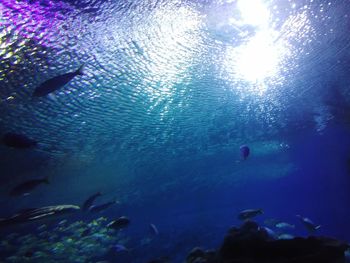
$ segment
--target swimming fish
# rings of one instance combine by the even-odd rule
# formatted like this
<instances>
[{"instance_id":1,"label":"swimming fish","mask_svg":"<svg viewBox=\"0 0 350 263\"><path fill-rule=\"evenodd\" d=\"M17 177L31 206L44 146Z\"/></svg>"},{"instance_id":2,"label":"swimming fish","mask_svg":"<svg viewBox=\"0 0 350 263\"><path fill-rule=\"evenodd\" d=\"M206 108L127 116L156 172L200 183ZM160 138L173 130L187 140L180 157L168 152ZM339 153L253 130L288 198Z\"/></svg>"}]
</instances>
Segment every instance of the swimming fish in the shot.
<instances>
[{"instance_id":1,"label":"swimming fish","mask_svg":"<svg viewBox=\"0 0 350 263\"><path fill-rule=\"evenodd\" d=\"M278 236L278 239L287 240L295 238L293 235L287 234L282 234Z\"/></svg>"},{"instance_id":2,"label":"swimming fish","mask_svg":"<svg viewBox=\"0 0 350 263\"><path fill-rule=\"evenodd\" d=\"M97 197L101 196L102 194L99 192L96 193L88 198L84 203L82 206L82 210L85 211L87 211L93 204L93 203Z\"/></svg>"},{"instance_id":3,"label":"swimming fish","mask_svg":"<svg viewBox=\"0 0 350 263\"><path fill-rule=\"evenodd\" d=\"M149 226L151 234L154 235L158 235L159 233L159 232L157 228L154 224L151 223Z\"/></svg>"},{"instance_id":4,"label":"swimming fish","mask_svg":"<svg viewBox=\"0 0 350 263\"><path fill-rule=\"evenodd\" d=\"M79 75L83 75L83 69L84 65L81 65L76 71L57 76L45 81L39 86L35 89L33 93L33 97L40 97L45 96L59 89L68 83L75 77Z\"/></svg>"},{"instance_id":5,"label":"swimming fish","mask_svg":"<svg viewBox=\"0 0 350 263\"><path fill-rule=\"evenodd\" d=\"M112 249L116 252L118 253L123 252L129 252L129 248L128 250L124 245L118 244L117 244L113 246L112 245Z\"/></svg>"},{"instance_id":6,"label":"swimming fish","mask_svg":"<svg viewBox=\"0 0 350 263\"><path fill-rule=\"evenodd\" d=\"M300 215L296 215L304 225L310 233L313 233L314 232L322 226L320 225L315 225L309 218L303 217Z\"/></svg>"},{"instance_id":7,"label":"swimming fish","mask_svg":"<svg viewBox=\"0 0 350 263\"><path fill-rule=\"evenodd\" d=\"M41 184L46 183L44 184L49 184L48 176L44 178L40 179L35 179L24 182L20 184L15 187L10 191L10 195L12 196L29 195L31 191L32 191L38 186Z\"/></svg>"},{"instance_id":8,"label":"swimming fish","mask_svg":"<svg viewBox=\"0 0 350 263\"><path fill-rule=\"evenodd\" d=\"M246 209L248 210L244 210L239 213L238 218L238 219L242 220L246 220L254 217L258 215L263 214L263 210L261 209Z\"/></svg>"},{"instance_id":9,"label":"swimming fish","mask_svg":"<svg viewBox=\"0 0 350 263\"><path fill-rule=\"evenodd\" d=\"M126 216L122 216L118 218L119 219L114 220L107 225L107 227L115 229L121 229L127 227L130 223L130 222L129 218L125 217Z\"/></svg>"},{"instance_id":10,"label":"swimming fish","mask_svg":"<svg viewBox=\"0 0 350 263\"><path fill-rule=\"evenodd\" d=\"M10 132L7 132L2 138L2 140L3 144L9 147L21 149L33 148L33 147L37 146L37 141L31 139L24 135Z\"/></svg>"},{"instance_id":11,"label":"swimming fish","mask_svg":"<svg viewBox=\"0 0 350 263\"><path fill-rule=\"evenodd\" d=\"M97 205L93 205L89 207L89 211L93 213L101 212L105 210L112 205L115 204L119 203L120 202L113 200L115 201L111 201L103 204Z\"/></svg>"},{"instance_id":12,"label":"swimming fish","mask_svg":"<svg viewBox=\"0 0 350 263\"><path fill-rule=\"evenodd\" d=\"M275 227L282 229L288 229L288 228L290 229L295 228L295 225L290 224L285 222L280 222L276 224Z\"/></svg>"},{"instance_id":13,"label":"swimming fish","mask_svg":"<svg viewBox=\"0 0 350 263\"><path fill-rule=\"evenodd\" d=\"M247 145L244 145L240 146L240 151L242 159L245 160L247 159L250 153L250 150L248 146Z\"/></svg>"},{"instance_id":14,"label":"swimming fish","mask_svg":"<svg viewBox=\"0 0 350 263\"><path fill-rule=\"evenodd\" d=\"M16 214L8 218L4 218L0 219L0 227L3 226L8 226L20 223L25 223L52 217L59 216L71 213L76 212L81 209L79 208L81 207L74 205L58 205L54 206L49 206L38 208L34 208L24 209L20 211Z\"/></svg>"}]
</instances>

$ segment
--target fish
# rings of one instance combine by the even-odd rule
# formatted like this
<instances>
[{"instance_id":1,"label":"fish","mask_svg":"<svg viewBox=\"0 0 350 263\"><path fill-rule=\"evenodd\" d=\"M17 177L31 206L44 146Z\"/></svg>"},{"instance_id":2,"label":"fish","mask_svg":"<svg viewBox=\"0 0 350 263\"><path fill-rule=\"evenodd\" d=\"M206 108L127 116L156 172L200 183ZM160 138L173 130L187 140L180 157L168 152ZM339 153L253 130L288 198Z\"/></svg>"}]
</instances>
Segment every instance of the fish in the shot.
<instances>
[{"instance_id":1,"label":"fish","mask_svg":"<svg viewBox=\"0 0 350 263\"><path fill-rule=\"evenodd\" d=\"M85 211L86 211L93 205L93 201L94 202L96 198L102 195L100 192L98 192L94 194L87 199L86 200L82 206L82 210Z\"/></svg>"},{"instance_id":2,"label":"fish","mask_svg":"<svg viewBox=\"0 0 350 263\"><path fill-rule=\"evenodd\" d=\"M247 145L243 145L241 146L240 147L240 153L243 160L246 160L248 157L250 153L250 149Z\"/></svg>"},{"instance_id":3,"label":"fish","mask_svg":"<svg viewBox=\"0 0 350 263\"><path fill-rule=\"evenodd\" d=\"M312 222L309 218L303 217L300 215L296 215L296 217L298 217L303 224L310 233L313 233L321 227L321 225L317 225Z\"/></svg>"},{"instance_id":4,"label":"fish","mask_svg":"<svg viewBox=\"0 0 350 263\"><path fill-rule=\"evenodd\" d=\"M47 206L39 208L33 208L23 209L14 215L8 218L4 218L0 219L0 227L7 227L9 226L18 224L31 222L48 218L60 216L76 212L80 210L80 207L75 205L56 205L52 206Z\"/></svg>"},{"instance_id":5,"label":"fish","mask_svg":"<svg viewBox=\"0 0 350 263\"><path fill-rule=\"evenodd\" d=\"M157 228L154 224L151 223L149 226L150 231L152 235L158 235L159 233L158 229Z\"/></svg>"},{"instance_id":6,"label":"fish","mask_svg":"<svg viewBox=\"0 0 350 263\"><path fill-rule=\"evenodd\" d=\"M287 240L296 238L292 235L288 234L282 234L278 236L278 239Z\"/></svg>"},{"instance_id":7,"label":"fish","mask_svg":"<svg viewBox=\"0 0 350 263\"><path fill-rule=\"evenodd\" d=\"M2 138L2 142L5 146L13 148L22 149L26 149L33 148L37 146L38 142L25 136L26 135L11 132L7 132L9 133L4 134Z\"/></svg>"},{"instance_id":8,"label":"fish","mask_svg":"<svg viewBox=\"0 0 350 263\"><path fill-rule=\"evenodd\" d=\"M105 210L109 207L114 204L118 204L120 202L113 200L115 201L110 201L103 204L97 205L93 205L89 207L89 212L95 213L104 211Z\"/></svg>"},{"instance_id":9,"label":"fish","mask_svg":"<svg viewBox=\"0 0 350 263\"><path fill-rule=\"evenodd\" d=\"M118 252L116 253L125 252L129 252L130 250L125 247L126 246L119 244L114 245L112 247L113 251Z\"/></svg>"},{"instance_id":10,"label":"fish","mask_svg":"<svg viewBox=\"0 0 350 263\"><path fill-rule=\"evenodd\" d=\"M282 229L290 228L289 229L295 228L295 225L290 224L285 222L280 222L275 225L275 227Z\"/></svg>"},{"instance_id":11,"label":"fish","mask_svg":"<svg viewBox=\"0 0 350 263\"><path fill-rule=\"evenodd\" d=\"M79 75L84 75L83 71L84 65L83 63L76 71L66 73L62 75L57 76L47 80L37 87L35 89L32 96L35 97L42 97L47 95L61 88L71 81L73 78Z\"/></svg>"},{"instance_id":12,"label":"fish","mask_svg":"<svg viewBox=\"0 0 350 263\"><path fill-rule=\"evenodd\" d=\"M118 218L119 219L114 220L107 225L108 228L119 229L121 229L127 227L130 223L130 222L129 218L125 217L126 216L122 216Z\"/></svg>"},{"instance_id":13,"label":"fish","mask_svg":"<svg viewBox=\"0 0 350 263\"><path fill-rule=\"evenodd\" d=\"M19 196L28 195L37 187L41 184L49 184L48 176L44 178L40 179L35 179L24 182L18 185L11 190L9 194L12 196Z\"/></svg>"},{"instance_id":14,"label":"fish","mask_svg":"<svg viewBox=\"0 0 350 263\"><path fill-rule=\"evenodd\" d=\"M261 228L264 232L265 231L269 238L273 239L277 239L277 234L271 229L267 227L260 227L260 230Z\"/></svg>"},{"instance_id":15,"label":"fish","mask_svg":"<svg viewBox=\"0 0 350 263\"><path fill-rule=\"evenodd\" d=\"M248 210L244 210L239 213L238 218L240 220L246 220L254 217L258 215L263 214L263 210L261 209L246 209Z\"/></svg>"}]
</instances>

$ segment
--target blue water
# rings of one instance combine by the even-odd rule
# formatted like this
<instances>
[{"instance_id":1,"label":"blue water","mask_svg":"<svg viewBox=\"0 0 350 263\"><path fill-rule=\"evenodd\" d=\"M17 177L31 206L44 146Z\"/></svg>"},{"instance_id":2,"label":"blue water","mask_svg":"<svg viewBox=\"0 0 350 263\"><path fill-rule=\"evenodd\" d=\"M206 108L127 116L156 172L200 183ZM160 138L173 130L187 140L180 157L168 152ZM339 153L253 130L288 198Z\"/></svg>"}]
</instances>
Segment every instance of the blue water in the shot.
<instances>
[{"instance_id":1,"label":"blue water","mask_svg":"<svg viewBox=\"0 0 350 263\"><path fill-rule=\"evenodd\" d=\"M265 213L255 219L263 225L265 219L275 218L296 225L295 229L284 232L305 237L308 233L295 216L299 214L310 218L322 227L315 233L350 241L350 209L350 106L349 49L350 3L346 1L265 1L261 0L205 1L25 1L3 0L0 4L0 133L18 132L40 142L35 149L19 150L0 145L0 217L8 217L25 208L64 204L80 205L91 195L100 190L103 194L98 203L117 199L120 203L98 214L81 213L67 216L68 225L80 220L87 223L101 216L111 220L123 215L131 219L131 225L107 244L121 242L132 249L131 253L111 256L121 262L144 262L162 256L170 257L171 262L181 262L195 245L211 250L219 247L228 228L241 223L236 217L240 211L249 208L261 208ZM75 77L69 84L45 97L35 99L31 96L35 88L52 77L75 70L84 63L84 75ZM37 187L29 196L11 198L7 193L22 181L49 176L50 184ZM1 230L3 238L10 233L38 235L37 227L45 223L53 229L61 218ZM243 143L250 147L251 154L244 162L238 149ZM158 236L150 236L149 223L155 224L160 232ZM46 262L35 253L31 260ZM5 262L23 262L5 256ZM20 245L12 255L23 253ZM78 261L79 255L72 251L72 257ZM99 261L94 257L85 263ZM41 251L40 245L33 250Z\"/></svg>"}]
</instances>

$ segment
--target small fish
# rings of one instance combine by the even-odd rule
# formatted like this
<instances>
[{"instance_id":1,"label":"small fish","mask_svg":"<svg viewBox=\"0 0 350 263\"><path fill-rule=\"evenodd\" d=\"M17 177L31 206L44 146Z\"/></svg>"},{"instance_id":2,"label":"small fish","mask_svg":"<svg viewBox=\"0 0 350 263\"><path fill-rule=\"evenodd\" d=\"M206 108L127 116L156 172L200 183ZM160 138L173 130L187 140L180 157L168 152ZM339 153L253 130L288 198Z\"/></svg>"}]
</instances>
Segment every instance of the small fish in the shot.
<instances>
[{"instance_id":1,"label":"small fish","mask_svg":"<svg viewBox=\"0 0 350 263\"><path fill-rule=\"evenodd\" d=\"M129 248L128 250L124 245L118 244L117 244L113 246L112 245L112 249L116 252L118 253L123 252L129 252Z\"/></svg>"},{"instance_id":2,"label":"small fish","mask_svg":"<svg viewBox=\"0 0 350 263\"><path fill-rule=\"evenodd\" d=\"M33 93L33 97L40 97L45 96L59 89L64 86L68 83L75 77L79 75L83 75L83 69L84 65L81 65L76 71L57 76L45 81L39 86L35 89Z\"/></svg>"},{"instance_id":3,"label":"small fish","mask_svg":"<svg viewBox=\"0 0 350 263\"><path fill-rule=\"evenodd\" d=\"M125 217L126 216L122 216L118 218L119 219L114 220L107 225L107 227L115 229L121 229L127 227L130 223L130 222L129 218Z\"/></svg>"},{"instance_id":4,"label":"small fish","mask_svg":"<svg viewBox=\"0 0 350 263\"><path fill-rule=\"evenodd\" d=\"M261 227L261 230L262 228L265 232L266 230L266 232L271 239L277 239L277 234L271 229L267 227Z\"/></svg>"},{"instance_id":5,"label":"small fish","mask_svg":"<svg viewBox=\"0 0 350 263\"><path fill-rule=\"evenodd\" d=\"M290 224L285 222L280 222L276 224L275 227L282 229L289 229L287 228L291 229L295 228L295 225Z\"/></svg>"},{"instance_id":6,"label":"small fish","mask_svg":"<svg viewBox=\"0 0 350 263\"><path fill-rule=\"evenodd\" d=\"M240 147L240 153L243 160L246 160L248 157L250 153L250 149L247 145L243 145L241 146Z\"/></svg>"},{"instance_id":7,"label":"small fish","mask_svg":"<svg viewBox=\"0 0 350 263\"><path fill-rule=\"evenodd\" d=\"M81 207L74 205L58 205L54 206L49 206L38 208L34 208L24 209L20 211L14 215L8 218L6 218L0 219L0 227L6 227L12 225L29 222L35 221L48 218L59 216L71 213L76 212L81 209L79 208Z\"/></svg>"},{"instance_id":8,"label":"small fish","mask_svg":"<svg viewBox=\"0 0 350 263\"><path fill-rule=\"evenodd\" d=\"M151 234L154 235L158 235L159 233L159 232L157 228L154 224L151 223L149 226Z\"/></svg>"},{"instance_id":9,"label":"small fish","mask_svg":"<svg viewBox=\"0 0 350 263\"><path fill-rule=\"evenodd\" d=\"M82 210L85 211L87 211L93 204L93 203L97 197L101 196L102 194L99 192L96 193L88 198L84 203L82 206Z\"/></svg>"},{"instance_id":10,"label":"small fish","mask_svg":"<svg viewBox=\"0 0 350 263\"><path fill-rule=\"evenodd\" d=\"M238 219L242 220L246 220L254 217L258 215L263 214L263 210L261 209L246 209L248 210L244 210L239 213L238 218Z\"/></svg>"},{"instance_id":11,"label":"small fish","mask_svg":"<svg viewBox=\"0 0 350 263\"><path fill-rule=\"evenodd\" d=\"M300 215L296 215L304 225L309 232L312 233L313 233L321 227L321 225L315 225L309 218L303 217Z\"/></svg>"},{"instance_id":12,"label":"small fish","mask_svg":"<svg viewBox=\"0 0 350 263\"><path fill-rule=\"evenodd\" d=\"M44 178L40 179L35 179L27 181L18 185L11 190L10 193L11 196L15 196L28 195L32 191L38 186L41 184L46 183L44 184L49 184L48 176Z\"/></svg>"},{"instance_id":13,"label":"small fish","mask_svg":"<svg viewBox=\"0 0 350 263\"><path fill-rule=\"evenodd\" d=\"M111 201L103 204L97 205L93 205L89 207L89 211L93 213L101 212L105 210L109 207L114 204L118 204L120 202L113 200L115 201Z\"/></svg>"},{"instance_id":14,"label":"small fish","mask_svg":"<svg viewBox=\"0 0 350 263\"><path fill-rule=\"evenodd\" d=\"M24 149L33 148L37 146L38 142L29 138L24 135L10 132L7 132L2 138L2 143L8 147L10 147L20 149Z\"/></svg>"},{"instance_id":15,"label":"small fish","mask_svg":"<svg viewBox=\"0 0 350 263\"><path fill-rule=\"evenodd\" d=\"M289 239L293 239L295 237L293 235L287 234L282 234L278 236L278 239L289 240Z\"/></svg>"}]
</instances>

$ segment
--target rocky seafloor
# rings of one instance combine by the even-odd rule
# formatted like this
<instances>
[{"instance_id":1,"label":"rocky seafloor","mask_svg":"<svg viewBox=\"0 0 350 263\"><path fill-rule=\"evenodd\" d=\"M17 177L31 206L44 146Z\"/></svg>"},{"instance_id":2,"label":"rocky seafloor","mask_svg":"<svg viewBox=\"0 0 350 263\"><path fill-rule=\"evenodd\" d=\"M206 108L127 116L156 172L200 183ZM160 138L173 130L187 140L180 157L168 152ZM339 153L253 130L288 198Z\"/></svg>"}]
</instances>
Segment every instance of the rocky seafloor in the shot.
<instances>
[{"instance_id":1,"label":"rocky seafloor","mask_svg":"<svg viewBox=\"0 0 350 263\"><path fill-rule=\"evenodd\" d=\"M51 228L44 224L39 226L34 233L23 235L12 233L2 238L0 245L0 262L69 262L104 263L123 262L123 258L118 255L123 253L131 254L132 250L127 249L128 238L123 232L108 228L108 221L104 216L87 223L80 220L69 224L65 219ZM219 249L205 250L197 246L191 250L183 261L187 263L275 263L311 263L315 262L324 263L337 263L350 262L347 258L350 247L348 243L333 238L316 236L303 237L291 237L284 239L273 237L265 227L261 227L253 221L246 221L239 227L230 227ZM168 256L144 261L146 263L165 263L174 262ZM128 262L132 262L129 257Z\"/></svg>"}]
</instances>

